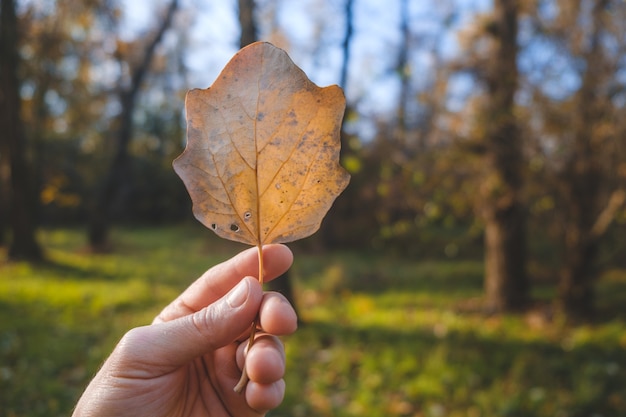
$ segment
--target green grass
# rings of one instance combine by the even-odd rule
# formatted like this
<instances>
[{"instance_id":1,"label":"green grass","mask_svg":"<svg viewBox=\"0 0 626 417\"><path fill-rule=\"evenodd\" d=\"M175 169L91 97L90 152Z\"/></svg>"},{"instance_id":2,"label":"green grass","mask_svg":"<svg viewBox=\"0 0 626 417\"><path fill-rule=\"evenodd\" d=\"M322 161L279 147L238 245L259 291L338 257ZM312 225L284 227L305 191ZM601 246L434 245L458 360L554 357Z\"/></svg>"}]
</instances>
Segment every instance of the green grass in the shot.
<instances>
[{"instance_id":1,"label":"green grass","mask_svg":"<svg viewBox=\"0 0 626 417\"><path fill-rule=\"evenodd\" d=\"M570 325L546 309L523 315L485 316L476 308L481 295L482 265L475 261L437 262L388 258L381 254L341 253L311 255L297 250L293 273L302 325L295 335L285 339L288 357L287 392L284 404L270 416L521 416L626 416L626 320L623 306L626 302L626 270L611 270L604 275L597 288L603 321ZM41 233L49 261L37 266L21 263L0 265L0 416L67 416L91 376L122 334L131 327L148 323L157 312L208 267L236 253L241 247L214 238L209 232L196 226L116 231L112 238L117 249L113 254L95 255L84 252L82 231L52 230ZM550 297L551 288L538 288L537 297Z\"/></svg>"}]
</instances>

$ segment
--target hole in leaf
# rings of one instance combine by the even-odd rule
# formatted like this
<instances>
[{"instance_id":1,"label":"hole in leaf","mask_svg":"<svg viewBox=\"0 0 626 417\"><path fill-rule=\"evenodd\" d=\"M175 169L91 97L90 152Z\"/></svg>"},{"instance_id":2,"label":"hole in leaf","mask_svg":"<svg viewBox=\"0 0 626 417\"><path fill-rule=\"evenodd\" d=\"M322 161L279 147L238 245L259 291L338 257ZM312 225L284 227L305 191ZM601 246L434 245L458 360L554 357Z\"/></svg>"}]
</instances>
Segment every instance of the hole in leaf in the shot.
<instances>
[{"instance_id":1,"label":"hole in leaf","mask_svg":"<svg viewBox=\"0 0 626 417\"><path fill-rule=\"evenodd\" d=\"M212 223L210 227L211 227L211 229L215 231L217 229L217 225L216 223Z\"/></svg>"},{"instance_id":2,"label":"hole in leaf","mask_svg":"<svg viewBox=\"0 0 626 417\"><path fill-rule=\"evenodd\" d=\"M240 229L238 225L233 223L233 224L230 225L230 230L234 232L238 232Z\"/></svg>"},{"instance_id":3,"label":"hole in leaf","mask_svg":"<svg viewBox=\"0 0 626 417\"><path fill-rule=\"evenodd\" d=\"M245 221L249 220L252 216L252 213L248 211L244 213L244 219Z\"/></svg>"}]
</instances>

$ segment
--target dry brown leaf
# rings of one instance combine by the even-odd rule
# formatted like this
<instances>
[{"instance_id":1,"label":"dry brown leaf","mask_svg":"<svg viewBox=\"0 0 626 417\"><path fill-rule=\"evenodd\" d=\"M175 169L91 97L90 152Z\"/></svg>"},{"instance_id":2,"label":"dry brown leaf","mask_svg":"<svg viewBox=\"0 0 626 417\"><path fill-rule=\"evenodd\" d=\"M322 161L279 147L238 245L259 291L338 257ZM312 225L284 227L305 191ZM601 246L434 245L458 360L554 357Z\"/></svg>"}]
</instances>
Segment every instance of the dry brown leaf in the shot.
<instances>
[{"instance_id":1,"label":"dry brown leaf","mask_svg":"<svg viewBox=\"0 0 626 417\"><path fill-rule=\"evenodd\" d=\"M319 88L294 64L285 52L268 43L255 43L243 49L233 57L210 89L192 89L186 96L186 107L188 128L186 149L174 163L174 169L183 180L193 201L193 211L196 218L223 238L258 246L269 243L284 243L307 237L316 231L335 198L349 183L349 175L339 164L340 130L345 104L344 95L338 86Z\"/></svg>"},{"instance_id":2,"label":"dry brown leaf","mask_svg":"<svg viewBox=\"0 0 626 417\"><path fill-rule=\"evenodd\" d=\"M253 43L235 55L210 88L190 90L186 98L187 125L187 144L184 151L174 162L174 168L185 184L192 199L194 216L221 237L257 246L259 254L259 281L263 282L263 244L284 243L307 237L315 232L335 199L348 184L350 176L339 164L340 130L345 104L344 94L338 86L319 88L294 64L285 52L268 43ZM240 393L248 382L245 365L241 379L234 389ZM253 344L258 319L252 324L248 348Z\"/></svg>"}]
</instances>

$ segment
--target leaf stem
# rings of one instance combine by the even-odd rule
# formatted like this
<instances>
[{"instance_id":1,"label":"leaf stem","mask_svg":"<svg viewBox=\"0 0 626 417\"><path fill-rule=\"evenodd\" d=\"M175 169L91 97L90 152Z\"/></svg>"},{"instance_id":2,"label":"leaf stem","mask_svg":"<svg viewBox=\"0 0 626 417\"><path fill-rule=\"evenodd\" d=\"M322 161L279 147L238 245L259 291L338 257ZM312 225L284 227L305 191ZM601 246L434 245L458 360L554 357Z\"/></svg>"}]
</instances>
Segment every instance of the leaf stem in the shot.
<instances>
[{"instance_id":1,"label":"leaf stem","mask_svg":"<svg viewBox=\"0 0 626 417\"><path fill-rule=\"evenodd\" d=\"M260 318L258 314L251 326L250 335L246 349L244 355L244 364L242 370L242 374L237 384L234 388L234 392L240 393L244 390L246 385L249 380L247 373L246 366L245 357L254 343L257 328L260 327ZM258 251L258 260L259 268L258 279L261 285L263 285L264 281L263 254L262 248L262 244L257 245Z\"/></svg>"}]
</instances>

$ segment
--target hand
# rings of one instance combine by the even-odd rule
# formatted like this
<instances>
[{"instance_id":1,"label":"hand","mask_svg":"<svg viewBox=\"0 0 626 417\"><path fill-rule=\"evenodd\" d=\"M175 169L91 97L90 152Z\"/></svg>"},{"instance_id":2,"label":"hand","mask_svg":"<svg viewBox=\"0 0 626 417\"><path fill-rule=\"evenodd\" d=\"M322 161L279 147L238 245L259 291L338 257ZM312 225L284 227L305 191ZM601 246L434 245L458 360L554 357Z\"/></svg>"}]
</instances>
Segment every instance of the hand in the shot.
<instances>
[{"instance_id":1,"label":"hand","mask_svg":"<svg viewBox=\"0 0 626 417\"><path fill-rule=\"evenodd\" d=\"M257 248L252 248L209 270L160 313L151 325L132 329L124 336L83 394L74 412L73 417L91 416L177 416L181 417L202 416L261 416L282 402L285 386L282 379L285 368L285 356L282 344L276 336L293 333L297 325L295 311L283 296L277 293L264 293L255 276L259 274ZM268 245L263 250L266 282L288 270L294 256L284 245ZM261 333L246 356L245 365L250 380L241 395L232 390L239 380L244 362L244 353L251 325L258 314L260 318Z\"/></svg>"}]
</instances>

